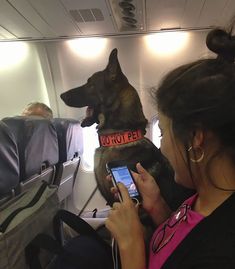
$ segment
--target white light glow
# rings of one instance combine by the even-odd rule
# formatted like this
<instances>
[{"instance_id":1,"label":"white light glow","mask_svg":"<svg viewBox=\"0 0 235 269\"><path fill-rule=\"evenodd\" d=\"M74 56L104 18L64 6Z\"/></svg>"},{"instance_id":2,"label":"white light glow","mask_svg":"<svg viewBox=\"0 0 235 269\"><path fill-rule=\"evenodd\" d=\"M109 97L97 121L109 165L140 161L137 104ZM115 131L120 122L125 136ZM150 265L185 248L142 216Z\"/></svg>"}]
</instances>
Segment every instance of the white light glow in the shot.
<instances>
[{"instance_id":1,"label":"white light glow","mask_svg":"<svg viewBox=\"0 0 235 269\"><path fill-rule=\"evenodd\" d=\"M83 149L82 162L84 170L89 171L93 171L94 167L94 156L95 150L98 146L99 148L99 142L98 138L97 129L96 128L97 124L93 124L92 126L88 127L82 128L84 140L83 138Z\"/></svg>"},{"instance_id":2,"label":"white light glow","mask_svg":"<svg viewBox=\"0 0 235 269\"><path fill-rule=\"evenodd\" d=\"M20 63L25 59L28 53L28 47L27 43L23 42L0 42L0 69L4 69L11 68L11 67Z\"/></svg>"},{"instance_id":3,"label":"white light glow","mask_svg":"<svg viewBox=\"0 0 235 269\"><path fill-rule=\"evenodd\" d=\"M147 45L147 46L152 52L156 54L165 56L167 55L171 55L183 49L187 44L189 38L189 34L186 32L167 32L163 33L158 33L145 36L145 41Z\"/></svg>"},{"instance_id":4,"label":"white light glow","mask_svg":"<svg viewBox=\"0 0 235 269\"><path fill-rule=\"evenodd\" d=\"M152 141L158 149L159 147L160 149L161 143L161 133L158 123L159 125L159 120L155 120L155 118L152 123Z\"/></svg>"},{"instance_id":5,"label":"white light glow","mask_svg":"<svg viewBox=\"0 0 235 269\"><path fill-rule=\"evenodd\" d=\"M107 43L107 39L103 38L81 38L79 39L69 40L68 43L70 48L77 54L81 57L84 58L91 58L99 55L105 48Z\"/></svg>"}]
</instances>

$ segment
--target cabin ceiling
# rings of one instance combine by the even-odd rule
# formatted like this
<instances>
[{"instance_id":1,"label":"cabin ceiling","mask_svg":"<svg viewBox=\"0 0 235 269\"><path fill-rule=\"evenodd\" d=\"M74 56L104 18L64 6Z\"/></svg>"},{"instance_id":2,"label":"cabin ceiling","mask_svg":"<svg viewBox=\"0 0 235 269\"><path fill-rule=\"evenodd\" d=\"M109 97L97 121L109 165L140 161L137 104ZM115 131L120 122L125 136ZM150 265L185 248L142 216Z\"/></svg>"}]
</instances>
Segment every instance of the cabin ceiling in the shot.
<instances>
[{"instance_id":1,"label":"cabin ceiling","mask_svg":"<svg viewBox=\"0 0 235 269\"><path fill-rule=\"evenodd\" d=\"M118 35L147 33L174 29L189 30L202 30L217 26L225 26L230 22L235 13L235 0L0 0L0 41L15 40L45 40L91 36L113 36Z\"/></svg>"}]
</instances>

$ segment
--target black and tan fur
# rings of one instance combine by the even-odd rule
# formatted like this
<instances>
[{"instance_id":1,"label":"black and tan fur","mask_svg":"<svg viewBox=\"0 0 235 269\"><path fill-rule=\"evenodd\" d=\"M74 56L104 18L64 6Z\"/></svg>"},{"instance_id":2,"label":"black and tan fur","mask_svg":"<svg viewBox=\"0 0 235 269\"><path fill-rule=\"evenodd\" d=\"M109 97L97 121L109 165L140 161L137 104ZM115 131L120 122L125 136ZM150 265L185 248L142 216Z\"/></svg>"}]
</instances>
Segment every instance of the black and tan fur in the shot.
<instances>
[{"instance_id":1,"label":"black and tan fur","mask_svg":"<svg viewBox=\"0 0 235 269\"><path fill-rule=\"evenodd\" d=\"M147 120L144 116L140 99L137 92L122 72L120 66L117 56L117 49L114 49L109 56L109 61L107 67L102 71L96 72L88 79L86 84L63 93L61 97L68 106L77 107L83 107L88 106L86 118L82 121L81 126L84 127L97 123L97 131L99 135L128 130L135 130L140 129L144 135L146 132ZM139 162L155 177L163 195L168 203L174 210L191 192L181 187L174 182L173 173L158 148L147 138L143 139L127 144L109 147L100 147L96 149L95 156L95 174L98 187L103 197L107 200L108 204L112 204L114 200L113 196L110 192L110 184L106 179L107 172L105 166L107 162L114 160L124 160L134 163Z\"/></svg>"}]
</instances>

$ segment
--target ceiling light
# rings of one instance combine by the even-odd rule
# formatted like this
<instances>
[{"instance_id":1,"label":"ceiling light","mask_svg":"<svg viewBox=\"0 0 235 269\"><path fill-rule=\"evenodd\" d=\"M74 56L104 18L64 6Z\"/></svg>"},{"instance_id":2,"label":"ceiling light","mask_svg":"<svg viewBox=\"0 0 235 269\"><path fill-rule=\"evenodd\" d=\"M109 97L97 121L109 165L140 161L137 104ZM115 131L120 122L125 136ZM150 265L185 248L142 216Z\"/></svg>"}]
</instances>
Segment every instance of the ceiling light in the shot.
<instances>
[{"instance_id":1,"label":"ceiling light","mask_svg":"<svg viewBox=\"0 0 235 269\"><path fill-rule=\"evenodd\" d=\"M181 50L186 46L189 38L189 34L186 32L164 32L166 33L162 33L150 34L145 37L146 44L152 53L162 56L168 56L180 51Z\"/></svg>"},{"instance_id":2,"label":"ceiling light","mask_svg":"<svg viewBox=\"0 0 235 269\"><path fill-rule=\"evenodd\" d=\"M107 41L107 39L105 38L98 38L93 37L89 38L80 38L67 41L71 49L78 55L83 58L91 58L96 57L103 52L106 47Z\"/></svg>"},{"instance_id":3,"label":"ceiling light","mask_svg":"<svg viewBox=\"0 0 235 269\"><path fill-rule=\"evenodd\" d=\"M28 44L25 42L4 42L0 43L0 57L1 61L0 62L0 70L3 69L12 68L12 67L17 65L22 62L26 58L28 54L29 48Z\"/></svg>"}]
</instances>

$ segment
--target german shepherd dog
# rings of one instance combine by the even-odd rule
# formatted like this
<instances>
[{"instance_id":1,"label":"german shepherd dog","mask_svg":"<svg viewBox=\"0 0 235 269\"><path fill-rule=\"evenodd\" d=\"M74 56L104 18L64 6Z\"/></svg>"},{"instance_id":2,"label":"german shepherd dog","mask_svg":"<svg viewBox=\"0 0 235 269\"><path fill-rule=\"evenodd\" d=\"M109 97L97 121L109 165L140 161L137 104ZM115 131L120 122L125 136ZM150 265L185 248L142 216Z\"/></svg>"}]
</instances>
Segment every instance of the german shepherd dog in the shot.
<instances>
[{"instance_id":1,"label":"german shepherd dog","mask_svg":"<svg viewBox=\"0 0 235 269\"><path fill-rule=\"evenodd\" d=\"M135 163L140 162L153 176L156 180L160 188L162 195L170 207L174 210L191 194L191 191L184 188L175 183L174 179L174 175L172 170L158 148L147 138L144 136L146 132L147 120L144 116L142 106L137 92L129 82L127 78L122 71L117 56L117 49L113 49L109 57L109 61L107 67L102 71L96 72L88 79L86 84L70 90L61 94L61 98L68 106L77 107L83 107L87 106L86 116L80 126L85 127L90 126L97 122L97 130L100 142L100 147L95 150L95 166L94 170L98 188L109 205L112 205L114 198L110 191L111 183L106 180L107 173L106 168L106 163L115 160L123 160L129 163Z\"/></svg>"}]
</instances>

